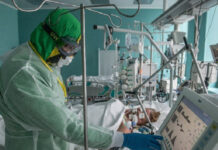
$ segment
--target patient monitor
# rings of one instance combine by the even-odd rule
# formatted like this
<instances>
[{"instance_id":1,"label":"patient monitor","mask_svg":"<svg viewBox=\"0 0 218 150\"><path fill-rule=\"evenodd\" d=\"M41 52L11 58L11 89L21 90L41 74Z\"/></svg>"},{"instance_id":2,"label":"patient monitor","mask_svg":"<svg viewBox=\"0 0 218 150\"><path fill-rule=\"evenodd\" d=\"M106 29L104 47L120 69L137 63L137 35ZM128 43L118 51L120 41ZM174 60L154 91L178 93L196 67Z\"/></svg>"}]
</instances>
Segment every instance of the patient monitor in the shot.
<instances>
[{"instance_id":1,"label":"patient monitor","mask_svg":"<svg viewBox=\"0 0 218 150\"><path fill-rule=\"evenodd\" d=\"M164 137L163 144L163 150L217 150L218 136L218 97L206 95L200 95L194 92L185 87L181 95L161 126L158 133Z\"/></svg>"}]
</instances>

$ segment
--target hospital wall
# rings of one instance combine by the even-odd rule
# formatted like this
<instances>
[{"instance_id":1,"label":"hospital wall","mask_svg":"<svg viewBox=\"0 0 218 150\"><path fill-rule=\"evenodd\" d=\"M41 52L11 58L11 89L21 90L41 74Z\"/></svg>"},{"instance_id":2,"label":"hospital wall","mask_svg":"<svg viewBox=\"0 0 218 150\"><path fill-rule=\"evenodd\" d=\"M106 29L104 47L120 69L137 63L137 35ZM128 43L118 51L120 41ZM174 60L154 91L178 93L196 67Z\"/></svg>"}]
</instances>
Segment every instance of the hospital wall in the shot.
<instances>
[{"instance_id":1,"label":"hospital wall","mask_svg":"<svg viewBox=\"0 0 218 150\"><path fill-rule=\"evenodd\" d=\"M198 60L201 61L208 62L212 62L213 60L212 55L210 49L210 45L218 43L218 37L217 39L218 31L218 27L217 29L218 23L218 10L216 5L215 7L211 8L199 18L200 35L199 42L199 47ZM194 35L195 25L193 20L189 22L188 27L188 41L194 45ZM191 57L188 53L186 67L187 67L186 72L186 76L188 80L190 77L191 61ZM218 83L211 83L214 84L209 86L214 86L218 87Z\"/></svg>"},{"instance_id":2,"label":"hospital wall","mask_svg":"<svg viewBox=\"0 0 218 150\"><path fill-rule=\"evenodd\" d=\"M46 17L50 10L41 10L36 12L30 13L24 13L8 7L4 5L0 4L0 21L0 29L0 33L1 37L0 44L0 55L6 52L10 49L20 44L29 40L30 34L37 25ZM98 75L98 49L103 49L103 31L99 31L93 30L93 25L95 24L99 25L110 24L108 19L104 16L99 15L89 11L86 11L86 33L87 55L87 75ZM211 59L211 54L208 48L210 44L217 43L217 31L216 27L218 23L217 14L216 8L212 8L206 13L202 17L200 32L199 59L204 60ZM133 20L139 20L146 23L150 23L158 16L162 13L162 10L156 10L149 9L147 10L141 10L138 15L134 18L128 18L122 17L122 28L126 28L133 29ZM72 64L68 67L63 68L62 72L64 79L73 74L77 75L81 75L82 71L81 54L79 53L74 59ZM194 39L194 22L190 21L186 27L184 27L183 31L188 30L188 41L193 43ZM114 39L116 38L121 39L120 47L125 45L124 39L126 34L114 33ZM189 79L191 60L188 56L187 64L187 68L186 75ZM160 57L158 53L153 53L153 61L160 64ZM112 13L117 14L116 10L106 9L98 10L107 13ZM126 13L133 13L136 11L131 9L121 10ZM155 35L155 41L161 41L160 36ZM78 19L80 15L78 11L74 13ZM149 50L145 50L145 53L149 59ZM209 29L209 34L205 37L206 33ZM164 76L168 76L168 72L166 72ZM210 24L213 19L212 26ZM122 48L121 51L125 51ZM150 30L152 28L149 26ZM213 18L214 11L215 13ZM110 49L114 49L113 47ZM167 38L167 36L164 37Z\"/></svg>"},{"instance_id":3,"label":"hospital wall","mask_svg":"<svg viewBox=\"0 0 218 150\"><path fill-rule=\"evenodd\" d=\"M204 53L205 59L203 60L208 61L213 61L212 55L210 49L210 45L214 45L214 44L218 43L218 10L216 5L215 7L211 8L207 13L207 25L205 39L205 49ZM216 83L211 83L210 87L217 87L218 89L218 82Z\"/></svg>"},{"instance_id":4,"label":"hospital wall","mask_svg":"<svg viewBox=\"0 0 218 150\"><path fill-rule=\"evenodd\" d=\"M103 25L107 24L110 25L110 23L107 17L88 11L86 11L86 39L87 61L87 74L90 75L98 75L98 49L103 49L103 31L95 30L93 29L93 25L97 24L98 25ZM51 10L39 10L41 11L30 13L18 12L19 32L20 30L19 38L19 42L22 43L28 40L32 31L36 26L40 22L44 19L49 12ZM137 16L133 18L129 18L121 17L122 19L122 26L120 27L124 28L133 29L133 24L134 20L139 20L146 23L150 23L158 16L162 13L162 10L156 10L149 9L147 10L141 10ZM65 79L69 76L73 74L76 75L81 75L82 73L82 63L81 54L79 53L74 59L72 64L68 67L64 67L62 70L63 78ZM125 34L123 33L114 33L113 36L114 39L120 39L120 46L125 46ZM118 13L114 10L110 9L100 9L99 11L106 13L112 13L116 14ZM153 55L153 61L159 63L160 63L160 56L155 52ZM132 14L136 11L132 9L128 9L126 10L122 10L122 12L130 14ZM79 11L75 12L74 11L75 16L79 19L80 15L79 17L80 12ZM160 41L159 36L155 36L156 40ZM116 20L115 18L115 23L120 23ZM109 49L114 49L114 46Z\"/></svg>"},{"instance_id":5,"label":"hospital wall","mask_svg":"<svg viewBox=\"0 0 218 150\"><path fill-rule=\"evenodd\" d=\"M206 29L205 32L206 32L205 37L205 49L204 54L205 58L204 61L211 61L213 60L212 55L210 49L210 47L208 46L218 43L218 10L216 5L215 7L211 8L207 13Z\"/></svg>"},{"instance_id":6,"label":"hospital wall","mask_svg":"<svg viewBox=\"0 0 218 150\"><path fill-rule=\"evenodd\" d=\"M8 52L13 48L17 46L19 44L18 31L18 11L9 7L6 6L0 3L0 63L1 65L1 59L2 59L1 55L2 55Z\"/></svg>"}]
</instances>

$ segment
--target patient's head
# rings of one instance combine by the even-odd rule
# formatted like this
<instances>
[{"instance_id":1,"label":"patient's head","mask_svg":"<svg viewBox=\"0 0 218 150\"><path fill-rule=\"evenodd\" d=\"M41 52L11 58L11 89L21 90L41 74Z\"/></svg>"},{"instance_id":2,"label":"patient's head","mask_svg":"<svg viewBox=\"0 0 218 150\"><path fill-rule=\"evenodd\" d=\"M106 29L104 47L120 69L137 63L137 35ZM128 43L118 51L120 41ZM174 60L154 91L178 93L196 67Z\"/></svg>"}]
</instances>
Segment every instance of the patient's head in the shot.
<instances>
[{"instance_id":1,"label":"patient's head","mask_svg":"<svg viewBox=\"0 0 218 150\"><path fill-rule=\"evenodd\" d=\"M148 123L148 121L145 116L143 112L140 108L137 108L137 112L132 112L131 110L127 110L125 114L128 119L132 121L130 116L135 113L136 114L138 119L137 124L138 125L146 125L144 124ZM146 111L151 122L156 122L158 119L160 115L160 112L155 110L156 109L150 108L146 108Z\"/></svg>"},{"instance_id":2,"label":"patient's head","mask_svg":"<svg viewBox=\"0 0 218 150\"><path fill-rule=\"evenodd\" d=\"M156 122L158 119L160 115L160 112L155 110L156 109L149 108L148 109L150 109L150 121L152 122ZM147 111L147 109L145 110Z\"/></svg>"},{"instance_id":3,"label":"patient's head","mask_svg":"<svg viewBox=\"0 0 218 150\"><path fill-rule=\"evenodd\" d=\"M160 112L159 112L152 108L146 108L146 111L151 122L156 122L158 119L160 115ZM137 125L144 125L149 122L148 121L146 118L147 117L141 118L139 116ZM138 114L143 113L139 107L137 110Z\"/></svg>"}]
</instances>

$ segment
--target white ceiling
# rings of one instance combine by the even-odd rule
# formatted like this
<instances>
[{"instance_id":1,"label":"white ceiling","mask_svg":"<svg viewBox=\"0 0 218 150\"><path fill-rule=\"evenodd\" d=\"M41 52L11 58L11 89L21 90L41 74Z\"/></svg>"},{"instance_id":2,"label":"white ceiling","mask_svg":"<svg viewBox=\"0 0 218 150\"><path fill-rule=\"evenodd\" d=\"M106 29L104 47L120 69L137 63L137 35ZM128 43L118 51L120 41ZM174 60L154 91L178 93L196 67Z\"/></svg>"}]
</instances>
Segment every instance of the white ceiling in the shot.
<instances>
[{"instance_id":1,"label":"white ceiling","mask_svg":"<svg viewBox=\"0 0 218 150\"><path fill-rule=\"evenodd\" d=\"M139 5L135 4L134 0L100 0L101 3L105 3L110 2L110 4L114 4L118 6L120 8L137 8L138 6ZM43 1L47 1L45 0L15 0L18 6L24 9L32 9L37 8ZM163 7L163 1L165 0L140 0L143 2L153 2L150 4L141 4L141 8L148 9L162 9ZM52 1L64 3L72 5L78 5L78 6L82 3L85 5L92 5L91 0L56 0L52 0ZM70 8L70 6L69 5L65 5L57 4L49 2L47 2L43 5L42 9L52 9L58 7L58 6L64 8ZM11 7L13 7L13 5L12 0L0 0L2 3L7 5ZM178 0L166 0L167 2L167 7L169 7L177 1ZM98 1L96 0L92 0L93 1Z\"/></svg>"}]
</instances>

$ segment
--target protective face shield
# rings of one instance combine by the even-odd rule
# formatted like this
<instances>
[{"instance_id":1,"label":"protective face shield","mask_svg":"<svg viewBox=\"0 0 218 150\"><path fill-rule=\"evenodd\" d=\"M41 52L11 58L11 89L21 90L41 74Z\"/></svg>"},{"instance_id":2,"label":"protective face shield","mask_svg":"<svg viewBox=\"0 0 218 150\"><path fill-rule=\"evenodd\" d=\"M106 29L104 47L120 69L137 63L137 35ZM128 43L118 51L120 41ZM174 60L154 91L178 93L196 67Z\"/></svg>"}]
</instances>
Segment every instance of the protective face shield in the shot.
<instances>
[{"instance_id":1,"label":"protective face shield","mask_svg":"<svg viewBox=\"0 0 218 150\"><path fill-rule=\"evenodd\" d=\"M65 38L61 38L64 43L64 45L62 47L58 48L61 55L61 57L58 62L57 65L59 67L61 67L69 65L72 61L74 57L81 48L82 47L78 44L80 39L77 40L77 41L71 38L67 37Z\"/></svg>"},{"instance_id":2,"label":"protective face shield","mask_svg":"<svg viewBox=\"0 0 218 150\"><path fill-rule=\"evenodd\" d=\"M81 35L77 40L69 36L63 37L58 36L46 23L43 23L42 28L43 26L43 28L50 36L54 41L55 42L58 49L61 55L61 57L65 59L65 57L69 56L73 56L77 54L76 53L81 49L81 47L79 43L81 38Z\"/></svg>"},{"instance_id":3,"label":"protective face shield","mask_svg":"<svg viewBox=\"0 0 218 150\"><path fill-rule=\"evenodd\" d=\"M64 66L68 66L72 61L74 57L75 56L69 56L65 57L65 59L61 57L58 62L57 65L57 67L61 67L60 68Z\"/></svg>"},{"instance_id":4,"label":"protective face shield","mask_svg":"<svg viewBox=\"0 0 218 150\"><path fill-rule=\"evenodd\" d=\"M71 56L75 56L77 53L81 48L80 44L79 43L80 37L77 41L69 37L63 37L65 38L61 38L64 43L64 45L58 48L63 57Z\"/></svg>"},{"instance_id":5,"label":"protective face shield","mask_svg":"<svg viewBox=\"0 0 218 150\"><path fill-rule=\"evenodd\" d=\"M50 56L46 61L51 65L59 67L61 67L65 65L65 66L70 64L72 61L74 57L80 49L80 45L76 43L71 42L70 44L66 43L61 47L56 47L56 49L54 49Z\"/></svg>"}]
</instances>

